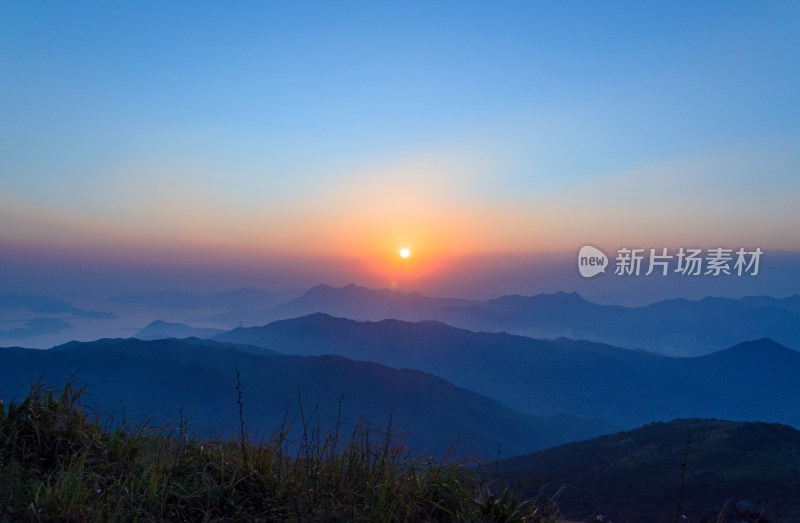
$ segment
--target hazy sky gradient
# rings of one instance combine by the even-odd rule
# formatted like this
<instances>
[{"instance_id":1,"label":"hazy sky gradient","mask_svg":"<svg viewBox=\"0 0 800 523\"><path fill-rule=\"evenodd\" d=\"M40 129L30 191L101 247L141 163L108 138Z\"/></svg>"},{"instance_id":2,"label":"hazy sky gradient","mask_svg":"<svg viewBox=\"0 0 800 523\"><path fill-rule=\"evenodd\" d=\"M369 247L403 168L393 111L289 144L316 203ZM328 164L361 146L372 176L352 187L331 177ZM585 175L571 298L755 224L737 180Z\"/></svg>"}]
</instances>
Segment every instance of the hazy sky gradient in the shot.
<instances>
[{"instance_id":1,"label":"hazy sky gradient","mask_svg":"<svg viewBox=\"0 0 800 523\"><path fill-rule=\"evenodd\" d=\"M12 2L0 3L0 243L13 259L66 253L64 259L125 260L146 272L148 266L264 267L265 272L304 268L308 284L339 278L377 285L421 286L446 276L457 259L574 251L586 242L602 246L739 246L799 251L800 174L800 4L794 1L673 3L609 2L244 2L236 5L213 2ZM412 259L402 263L396 254L403 245L412 248Z\"/></svg>"}]
</instances>

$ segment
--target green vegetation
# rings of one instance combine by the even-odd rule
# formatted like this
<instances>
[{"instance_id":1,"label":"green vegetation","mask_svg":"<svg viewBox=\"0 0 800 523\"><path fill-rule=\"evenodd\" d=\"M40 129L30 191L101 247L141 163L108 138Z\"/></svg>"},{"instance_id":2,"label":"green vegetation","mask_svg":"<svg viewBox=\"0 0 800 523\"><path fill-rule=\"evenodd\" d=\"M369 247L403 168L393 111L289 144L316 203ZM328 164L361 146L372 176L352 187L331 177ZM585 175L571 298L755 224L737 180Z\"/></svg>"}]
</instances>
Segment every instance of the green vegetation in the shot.
<instances>
[{"instance_id":1,"label":"green vegetation","mask_svg":"<svg viewBox=\"0 0 800 523\"><path fill-rule=\"evenodd\" d=\"M377 436L366 428L358 428L347 438L340 438L338 433L323 433L318 427L306 426L302 440L292 446L287 440L288 427L277 430L268 441L256 444L246 440L241 433L241 441L197 440L189 436L183 419L176 430L168 433L159 427L116 425L92 415L81 404L82 388L75 388L68 382L60 393L33 384L26 399L0 408L0 515L4 521L210 521L219 520L292 521L556 521L551 508L510 496L508 489L496 496L465 462L432 460L410 456L401 446L390 444L388 432Z\"/></svg>"},{"instance_id":2,"label":"green vegetation","mask_svg":"<svg viewBox=\"0 0 800 523\"><path fill-rule=\"evenodd\" d=\"M193 438L182 418L174 429L101 420L82 404L84 391L68 382L60 393L34 384L25 400L0 407L0 521L450 521L555 522L566 516L573 521L771 521L796 521L800 508L797 493L800 486L800 432L782 425L711 420L678 420L567 445L483 466L453 459L441 460L416 456L390 438L391 426L378 434L363 426L346 435L326 431L303 415L300 440L289 441L290 427L279 427L267 441L256 443L246 439L241 412L239 434L227 441Z\"/></svg>"}]
</instances>

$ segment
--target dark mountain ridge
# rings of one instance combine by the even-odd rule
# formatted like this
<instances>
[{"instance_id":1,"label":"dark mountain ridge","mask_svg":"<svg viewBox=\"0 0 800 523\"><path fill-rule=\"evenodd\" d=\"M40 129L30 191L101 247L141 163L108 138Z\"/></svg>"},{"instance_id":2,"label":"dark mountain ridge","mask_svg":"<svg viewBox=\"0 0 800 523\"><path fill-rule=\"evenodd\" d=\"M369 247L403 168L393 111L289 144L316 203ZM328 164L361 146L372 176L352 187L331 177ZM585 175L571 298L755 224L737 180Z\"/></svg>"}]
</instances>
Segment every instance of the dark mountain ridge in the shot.
<instances>
[{"instance_id":1,"label":"dark mountain ridge","mask_svg":"<svg viewBox=\"0 0 800 523\"><path fill-rule=\"evenodd\" d=\"M154 418L153 424L176 424L181 410L189 419L190 427L202 434L229 437L238 429L238 408L236 402L236 369L240 372L246 424L253 439L268 434L285 423L294 425L294 436L302 425L300 404L313 423L319 421L323 430L332 430L339 417L345 431L357 424L369 424L377 435L385 431L391 421L392 434L403 436L403 441L417 451L441 455L452 448L460 454L487 458L496 455L499 444L505 455L513 455L600 433L596 427L566 416L543 419L521 414L488 398L453 385L440 378L415 370L395 370L373 362L355 362L338 356L306 357L252 353L256 348L197 339L145 341L134 339L107 339L88 343L72 342L46 351L14 348L0 349L3 361L0 371L0 397L23 396L29 383L39 378L59 389L66 377L89 386L86 402L103 416L114 415L119 422L124 408L128 420Z\"/></svg>"},{"instance_id":2,"label":"dark mountain ridge","mask_svg":"<svg viewBox=\"0 0 800 523\"><path fill-rule=\"evenodd\" d=\"M800 385L794 377L800 374L800 354L767 339L741 344L702 358L673 358L647 352L628 350L591 342L561 339L549 341L502 333L474 332L431 321L412 323L395 320L362 322L315 314L307 317L278 321L262 327L236 329L217 336L216 340L273 348L283 353L308 355L337 354L356 360L373 361L395 368L414 368L442 377L457 385L483 394L522 412L538 415L547 415L563 412L586 418L601 418L624 427L679 417L721 417L740 420L768 420L800 426L800 415L786 397L800 397Z\"/></svg>"},{"instance_id":3,"label":"dark mountain ridge","mask_svg":"<svg viewBox=\"0 0 800 523\"><path fill-rule=\"evenodd\" d=\"M681 513L690 521L727 522L755 521L760 514L767 521L799 521L800 515L800 431L781 424L693 419L684 419L663 423L655 423L633 430L569 444L502 461L496 466L500 482L520 486L520 492L528 496L557 497L557 504L564 515L579 521L596 520L600 514L610 521L674 522L683 477L681 463L686 462L685 486Z\"/></svg>"}]
</instances>

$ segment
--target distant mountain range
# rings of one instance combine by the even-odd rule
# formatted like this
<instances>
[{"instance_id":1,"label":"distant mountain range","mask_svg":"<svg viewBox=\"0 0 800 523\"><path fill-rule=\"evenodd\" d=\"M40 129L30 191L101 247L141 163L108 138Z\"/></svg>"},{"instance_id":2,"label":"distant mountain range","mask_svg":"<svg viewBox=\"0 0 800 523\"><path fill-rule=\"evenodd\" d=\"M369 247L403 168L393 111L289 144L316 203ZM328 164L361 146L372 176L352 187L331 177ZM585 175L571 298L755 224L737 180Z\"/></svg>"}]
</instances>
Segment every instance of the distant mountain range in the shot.
<instances>
[{"instance_id":1,"label":"distant mountain range","mask_svg":"<svg viewBox=\"0 0 800 523\"><path fill-rule=\"evenodd\" d=\"M20 309L38 313L52 314L61 313L71 313L76 310L72 305L65 301L57 298L15 293L0 293L0 308L7 309Z\"/></svg>"},{"instance_id":2,"label":"distant mountain range","mask_svg":"<svg viewBox=\"0 0 800 523\"><path fill-rule=\"evenodd\" d=\"M741 299L741 301L750 305L758 307L770 307L798 312L800 312L800 295L794 295L789 297L778 299L766 296L748 296Z\"/></svg>"},{"instance_id":3,"label":"distant mountain range","mask_svg":"<svg viewBox=\"0 0 800 523\"><path fill-rule=\"evenodd\" d=\"M699 300L673 299L639 307L594 304L575 293L559 293L530 296L511 295L485 301L429 297L415 292L407 293L386 289L374 290L352 284L344 287L320 285L289 301L281 302L278 294L252 289L245 289L209 296L197 296L175 291L115 298L115 300L152 306L182 308L215 307L223 311L194 319L204 324L230 328L238 325L255 326L321 312L334 316L362 321L393 319L409 321L433 320L473 331L504 332L542 339L566 338L599 342L626 348L647 350L673 356L698 356L718 351L744 341L768 337L792 349L800 350L800 296L778 299L763 296L738 299L706 298Z\"/></svg>"},{"instance_id":4,"label":"distant mountain range","mask_svg":"<svg viewBox=\"0 0 800 523\"><path fill-rule=\"evenodd\" d=\"M34 318L25 322L22 327L18 327L6 330L0 330L0 339L20 340L44 334L51 334L74 328L71 324L63 320L56 318Z\"/></svg>"},{"instance_id":5,"label":"distant mountain range","mask_svg":"<svg viewBox=\"0 0 800 523\"><path fill-rule=\"evenodd\" d=\"M202 339L206 339L225 332L227 332L221 329L192 327L182 323L166 322L158 320L151 323L134 335L134 338L142 340L153 340L173 338L181 339L192 337Z\"/></svg>"},{"instance_id":6,"label":"distant mountain range","mask_svg":"<svg viewBox=\"0 0 800 523\"><path fill-rule=\"evenodd\" d=\"M322 312L333 316L365 321L396 319L410 321L435 320L473 331L504 332L537 338L552 339L562 337L600 342L626 348L639 348L674 356L697 356L723 349L743 341L768 337L795 350L800 350L800 295L782 299L763 297L749 297L738 300L726 298L707 298L697 301L682 299L667 300L640 307L628 307L595 304L586 300L576 293L559 293L530 296L511 295L481 302L446 298L432 298L416 293L404 293L387 289L375 290L351 284L345 287L317 286L291 302L258 310L240 310L218 314L204 319L229 324L262 325L274 320L291 318Z\"/></svg>"},{"instance_id":7,"label":"distant mountain range","mask_svg":"<svg viewBox=\"0 0 800 523\"><path fill-rule=\"evenodd\" d=\"M26 311L39 314L67 314L76 318L103 319L107 319L116 317L113 313L98 311L87 311L76 308L68 302L57 298L27 294L11 293L0 293L0 311L4 312L9 311Z\"/></svg>"},{"instance_id":8,"label":"distant mountain range","mask_svg":"<svg viewBox=\"0 0 800 523\"><path fill-rule=\"evenodd\" d=\"M460 307L480 303L476 301L451 298L436 298L425 296L417 292L405 293L388 289L376 290L351 284L343 287L334 287L327 285L319 285L310 289L301 296L291 301L262 309L239 310L213 315L204 320L232 325L241 323L249 325L261 325L270 321L292 318L319 312L324 312L335 316L367 321L371 321L391 318L412 321L436 318L438 311L448 307Z\"/></svg>"},{"instance_id":9,"label":"distant mountain range","mask_svg":"<svg viewBox=\"0 0 800 523\"><path fill-rule=\"evenodd\" d=\"M509 459L487 468L486 474L496 474L499 484L519 485L518 492L543 501L554 497L563 515L576 521L599 521L598 515L605 521L645 521L655 523L675 521L683 478L681 464L685 457L686 468L683 507L678 513L678 521L740 522L745 521L799 521L800 514L800 431L783 425L690 419L648 425L635 430L595 438Z\"/></svg>"},{"instance_id":10,"label":"distant mountain range","mask_svg":"<svg viewBox=\"0 0 800 523\"><path fill-rule=\"evenodd\" d=\"M0 293L0 327L7 325L10 328L0 328L0 339L9 342L27 342L36 337L58 334L75 328L67 319L88 320L105 320L115 318L113 313L108 312L80 310L64 300L52 297L14 293Z\"/></svg>"},{"instance_id":11,"label":"distant mountain range","mask_svg":"<svg viewBox=\"0 0 800 523\"><path fill-rule=\"evenodd\" d=\"M364 320L394 319L412 321L435 319L437 312L448 307L462 307L471 305L477 302L462 299L429 297L416 292L405 293L388 289L375 290L351 284L340 288L323 285L316 286L297 299L281 306L279 312L287 317L295 317L318 312L327 312L342 317Z\"/></svg>"},{"instance_id":12,"label":"distant mountain range","mask_svg":"<svg viewBox=\"0 0 800 523\"><path fill-rule=\"evenodd\" d=\"M284 303L294 298L303 291L291 289L280 291L269 291L252 288L243 288L207 295L198 295L175 290L167 290L150 293L120 295L109 298L110 302L126 304L133 304L172 309L199 309L203 308L237 310L250 310L271 307Z\"/></svg>"},{"instance_id":13,"label":"distant mountain range","mask_svg":"<svg viewBox=\"0 0 800 523\"><path fill-rule=\"evenodd\" d=\"M215 340L268 348L287 354L315 355L335 354L356 360L373 361L395 368L413 368L439 376L459 386L478 392L522 412L538 415L548 415L563 412L586 418L600 418L619 426L630 427L656 420L667 420L679 417L716 417L739 420L769 420L800 426L800 412L788 398L800 397L800 354L768 339L743 343L707 356L692 358L675 358L584 341L562 339L547 341L501 333L477 333L432 321L413 323L392 320L361 322L316 314L305 317L274 322L262 327L237 329L215 336Z\"/></svg>"},{"instance_id":14,"label":"distant mountain range","mask_svg":"<svg viewBox=\"0 0 800 523\"><path fill-rule=\"evenodd\" d=\"M237 431L236 368L240 371L246 423L252 438L266 437L279 427L292 425L291 437L296 437L302 425L300 406L315 427L318 420L322 430L334 431L338 416L346 433L357 423L369 425L377 440L391 424L391 431L416 451L440 455L452 449L463 455L495 457L499 448L505 457L603 433L603 427L564 415L541 418L524 415L479 394L455 386L440 378L415 370L395 370L373 362L357 362L336 356L312 357L284 356L256 348L197 339L146 341L131 339L108 339L87 343L73 342L48 350L12 348L0 349L0 397L7 401L24 395L30 382L40 379L60 389L66 377L89 386L86 402L103 417L113 415L116 421L153 418L152 425L177 424L181 410L195 431L227 438Z\"/></svg>"},{"instance_id":15,"label":"distant mountain range","mask_svg":"<svg viewBox=\"0 0 800 523\"><path fill-rule=\"evenodd\" d=\"M690 356L707 354L746 340L769 337L793 349L800 349L800 313L789 309L792 301L784 302L780 308L775 306L777 300L761 299L749 299L707 298L697 301L682 299L667 300L643 307L627 307L593 304L575 293L556 293L528 297L516 295L508 296L465 307L451 307L437 313L438 319L452 325L475 330L502 331L540 338L564 337L590 340L630 348L639 348L676 356Z\"/></svg>"}]
</instances>

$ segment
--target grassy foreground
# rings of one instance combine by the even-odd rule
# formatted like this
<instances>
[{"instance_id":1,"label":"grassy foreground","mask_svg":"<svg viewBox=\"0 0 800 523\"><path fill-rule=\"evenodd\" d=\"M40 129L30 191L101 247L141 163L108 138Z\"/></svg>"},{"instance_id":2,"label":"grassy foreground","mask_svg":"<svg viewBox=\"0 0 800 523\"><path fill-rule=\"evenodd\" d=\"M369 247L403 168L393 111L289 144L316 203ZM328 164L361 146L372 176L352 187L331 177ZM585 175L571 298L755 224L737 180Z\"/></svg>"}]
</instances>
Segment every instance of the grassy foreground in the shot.
<instances>
[{"instance_id":1,"label":"grassy foreground","mask_svg":"<svg viewBox=\"0 0 800 523\"><path fill-rule=\"evenodd\" d=\"M549 507L509 496L507 488L499 497L465 463L457 461L436 462L412 456L400 446L390 444L388 433L376 436L363 427L346 437L307 426L302 441L291 446L286 440L287 430L277 430L268 441L257 444L247 441L242 432L238 441L197 440L187 435L185 421L168 434L164 429L105 424L81 406L82 389L75 389L69 382L60 393L33 384L27 399L0 408L0 517L5 521L202 521L229 520L262 521L512 521L548 522L557 520Z\"/></svg>"}]
</instances>

